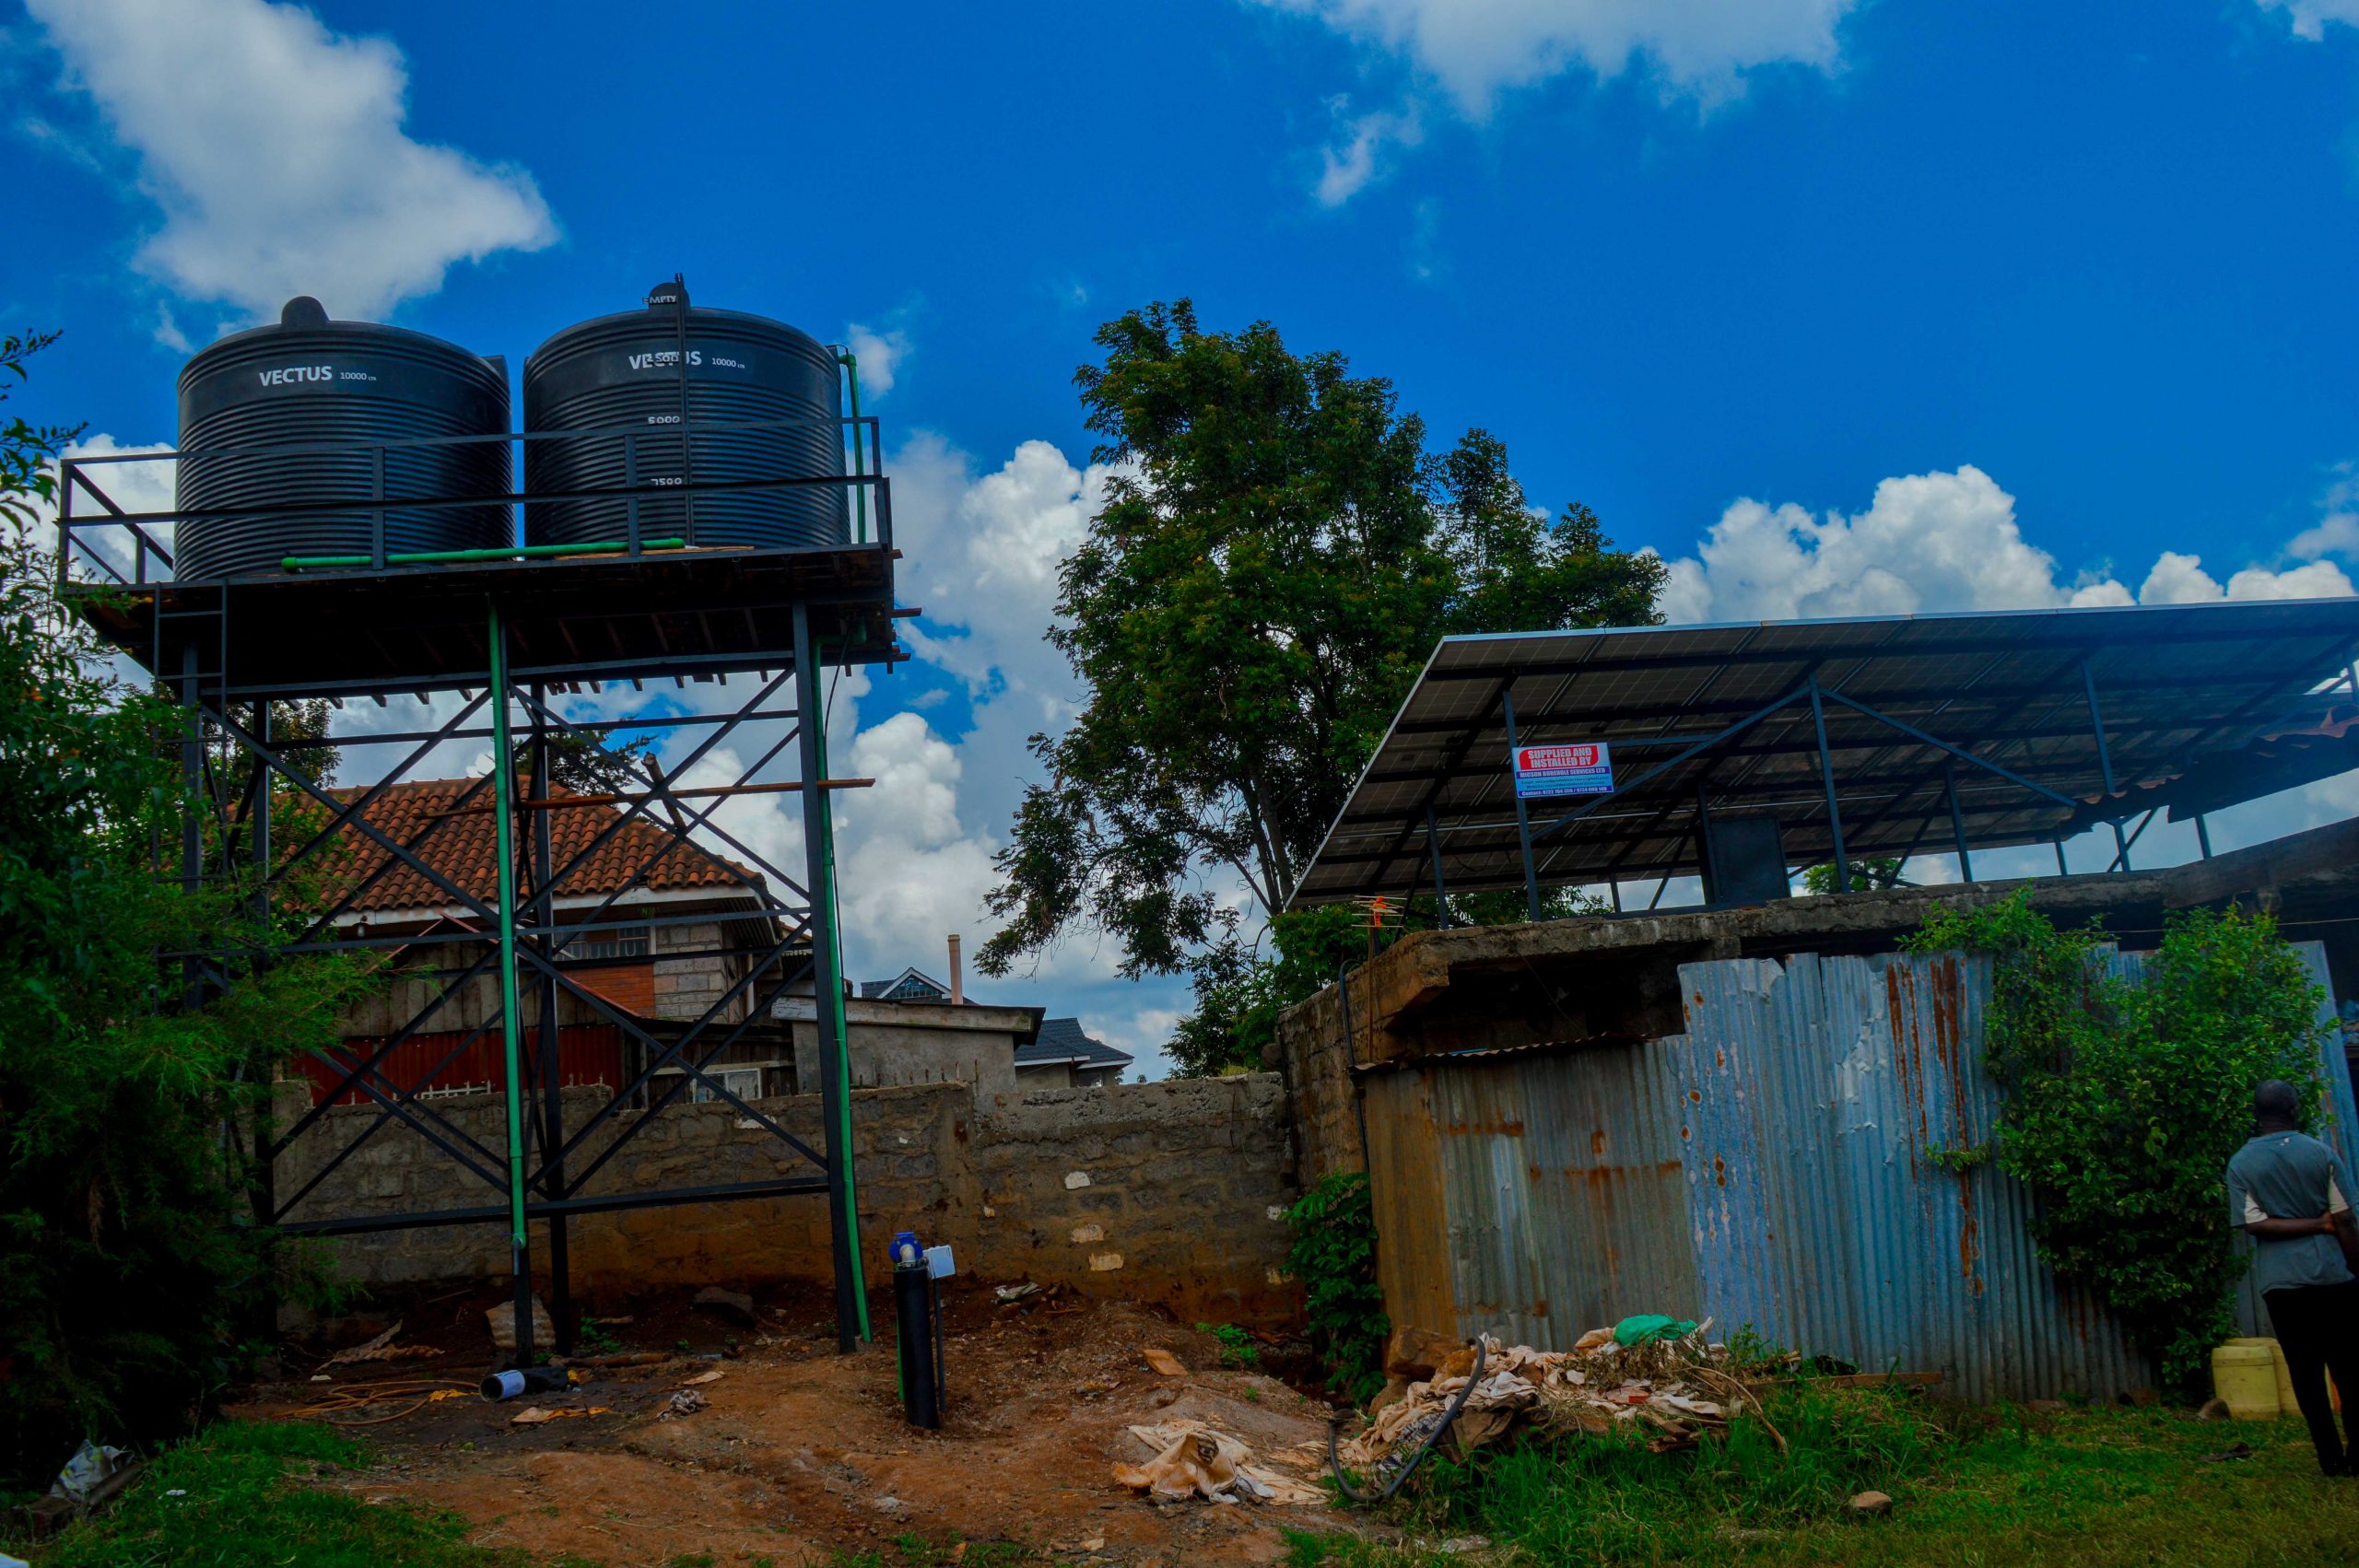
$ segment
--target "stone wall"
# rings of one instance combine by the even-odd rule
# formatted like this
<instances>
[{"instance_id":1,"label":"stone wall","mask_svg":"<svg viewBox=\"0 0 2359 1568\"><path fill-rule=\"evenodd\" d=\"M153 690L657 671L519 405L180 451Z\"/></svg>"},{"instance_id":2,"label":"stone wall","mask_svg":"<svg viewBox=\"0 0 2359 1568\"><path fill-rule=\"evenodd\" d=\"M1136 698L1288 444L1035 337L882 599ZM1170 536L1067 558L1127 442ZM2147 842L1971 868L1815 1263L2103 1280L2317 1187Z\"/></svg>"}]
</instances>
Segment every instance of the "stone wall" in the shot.
<instances>
[{"instance_id":1,"label":"stone wall","mask_svg":"<svg viewBox=\"0 0 2359 1568\"><path fill-rule=\"evenodd\" d=\"M1294 1199L1292 1138L1281 1083L1269 1074L1224 1080L980 1095L960 1082L855 1091L852 1110L863 1252L873 1285L887 1280L886 1242L900 1228L954 1246L962 1269L992 1279L1062 1282L1097 1294L1162 1303L1191 1320L1277 1321L1295 1311L1297 1291L1279 1275L1291 1237L1282 1211ZM568 1224L576 1283L593 1298L656 1284L748 1283L830 1278L827 1199L816 1195L577 1215ZM724 1104L669 1107L586 1186L592 1195L809 1175L816 1168ZM397 1124L378 1133L304 1201L293 1219L501 1206L505 1195ZM501 1276L509 1267L503 1225L482 1223L355 1235L335 1242L346 1269L361 1280L386 1282ZM277 1190L291 1193L378 1115L370 1106L333 1109L279 1162ZM438 1100L433 1106L487 1150L505 1145L500 1101L485 1095ZM820 1147L820 1104L816 1094L767 1098L758 1106L804 1142ZM568 1123L579 1127L605 1097L595 1090L567 1094ZM606 1146L624 1113L604 1124L569 1164L578 1173ZM534 1224L535 1258L546 1258L546 1225ZM299 1114L300 1100L289 1095L280 1114Z\"/></svg>"}]
</instances>

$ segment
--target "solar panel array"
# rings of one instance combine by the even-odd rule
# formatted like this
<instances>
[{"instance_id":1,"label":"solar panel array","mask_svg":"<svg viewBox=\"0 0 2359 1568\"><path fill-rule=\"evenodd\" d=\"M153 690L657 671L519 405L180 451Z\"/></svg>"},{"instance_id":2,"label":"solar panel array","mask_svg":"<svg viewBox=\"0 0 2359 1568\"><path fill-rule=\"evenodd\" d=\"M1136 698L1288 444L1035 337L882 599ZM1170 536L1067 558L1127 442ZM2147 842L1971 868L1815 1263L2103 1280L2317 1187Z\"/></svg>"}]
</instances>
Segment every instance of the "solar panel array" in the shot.
<instances>
[{"instance_id":1,"label":"solar panel array","mask_svg":"<svg viewBox=\"0 0 2359 1568\"><path fill-rule=\"evenodd\" d=\"M1699 816L1776 818L1793 866L1829 861L1835 850L1809 685L1817 682L1846 851L1851 860L1951 849L1950 776L1968 845L1978 848L2042 842L2142 811L2193 756L2237 746L2306 703L2359 652L2359 599L2082 609L1461 637L1441 641L1299 883L1297 906L1430 885L1429 825L1452 893L1523 885L1506 722L1511 704L1520 744L1610 742L1616 790L1610 797L1529 802L1543 885L1655 879L1697 872ZM2102 749L2089 707L2092 688L2104 723Z\"/></svg>"}]
</instances>

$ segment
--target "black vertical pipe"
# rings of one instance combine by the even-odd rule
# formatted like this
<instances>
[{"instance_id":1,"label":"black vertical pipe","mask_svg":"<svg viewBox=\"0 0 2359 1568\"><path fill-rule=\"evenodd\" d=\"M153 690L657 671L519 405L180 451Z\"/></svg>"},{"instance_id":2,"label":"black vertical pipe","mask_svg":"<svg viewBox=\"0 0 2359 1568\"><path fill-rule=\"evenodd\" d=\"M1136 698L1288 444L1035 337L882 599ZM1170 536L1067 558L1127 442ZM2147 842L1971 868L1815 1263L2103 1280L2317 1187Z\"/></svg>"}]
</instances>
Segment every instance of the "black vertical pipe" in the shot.
<instances>
[{"instance_id":1,"label":"black vertical pipe","mask_svg":"<svg viewBox=\"0 0 2359 1568\"><path fill-rule=\"evenodd\" d=\"M933 1281L929 1266L921 1260L914 1265L897 1265L894 1275L897 1313L897 1351L906 1417L911 1425L936 1430L941 1426L938 1375L931 1307Z\"/></svg>"},{"instance_id":2,"label":"black vertical pipe","mask_svg":"<svg viewBox=\"0 0 2359 1568\"><path fill-rule=\"evenodd\" d=\"M1825 725L1820 688L1813 673L1809 679L1809 694L1815 729L1818 755L1829 818L1837 894L1847 894L1849 890L1848 869Z\"/></svg>"},{"instance_id":3,"label":"black vertical pipe","mask_svg":"<svg viewBox=\"0 0 2359 1568\"><path fill-rule=\"evenodd\" d=\"M563 1079L557 979L546 967L541 976L538 1037L542 1069L546 1167L544 1192L554 1203L568 1197L564 1164ZM553 965L558 956L552 878L557 867L553 845L553 813L545 806L534 808L530 837L529 884L534 893L534 919L542 955ZM546 1219L551 1293L549 1303L557 1353L573 1353L575 1329L569 1285L569 1244L567 1214L560 1209L551 1212ZM554 789L544 685L537 683L532 687L533 708L529 766L533 800L549 801Z\"/></svg>"},{"instance_id":4,"label":"black vertical pipe","mask_svg":"<svg viewBox=\"0 0 2359 1568\"><path fill-rule=\"evenodd\" d=\"M2213 857L2204 813L2197 813L2194 818L2201 858L2207 860Z\"/></svg>"},{"instance_id":5,"label":"black vertical pipe","mask_svg":"<svg viewBox=\"0 0 2359 1568\"><path fill-rule=\"evenodd\" d=\"M1510 754L1510 785L1514 792L1522 864L1527 894L1528 919L1536 924L1541 920L1541 903L1532 850L1529 814L1516 778L1516 754L1520 745L1511 693L1514 677L1510 675L1499 693Z\"/></svg>"},{"instance_id":6,"label":"black vertical pipe","mask_svg":"<svg viewBox=\"0 0 2359 1568\"><path fill-rule=\"evenodd\" d=\"M1446 929L1451 924L1447 899L1447 894L1438 843L1438 828L1434 810L1429 802L1426 809L1428 848L1436 898L1437 926Z\"/></svg>"},{"instance_id":7,"label":"black vertical pipe","mask_svg":"<svg viewBox=\"0 0 2359 1568\"><path fill-rule=\"evenodd\" d=\"M2069 874L2066 860L2063 845L2063 839L2060 837L2054 843L2059 875Z\"/></svg>"},{"instance_id":8,"label":"black vertical pipe","mask_svg":"<svg viewBox=\"0 0 2359 1568\"><path fill-rule=\"evenodd\" d=\"M851 1353L861 1338L863 1282L856 1274L852 1216L848 1200L852 1154L849 1135L848 1094L835 1000L842 985L837 971L833 926L833 869L828 857L820 730L826 720L805 603L797 601L792 611L804 831L810 906L807 923L813 952L815 1036L819 1056L828 1179L830 1229L839 1353Z\"/></svg>"},{"instance_id":9,"label":"black vertical pipe","mask_svg":"<svg viewBox=\"0 0 2359 1568\"><path fill-rule=\"evenodd\" d=\"M1970 883L1975 880L1971 866L1968 845L1958 798L1954 761L1944 756L1944 774L1947 802L1953 827L1955 850L1959 862L1962 881Z\"/></svg>"}]
</instances>

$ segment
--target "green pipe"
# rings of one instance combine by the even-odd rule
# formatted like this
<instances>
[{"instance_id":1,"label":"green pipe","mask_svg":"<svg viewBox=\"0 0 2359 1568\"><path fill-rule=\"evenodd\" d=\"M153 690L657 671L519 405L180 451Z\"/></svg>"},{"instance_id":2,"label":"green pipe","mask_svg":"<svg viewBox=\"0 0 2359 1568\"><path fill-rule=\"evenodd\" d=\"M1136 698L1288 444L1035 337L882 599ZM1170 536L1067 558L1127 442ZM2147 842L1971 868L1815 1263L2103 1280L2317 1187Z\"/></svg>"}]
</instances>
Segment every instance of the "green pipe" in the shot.
<instances>
[{"instance_id":1,"label":"green pipe","mask_svg":"<svg viewBox=\"0 0 2359 1568\"><path fill-rule=\"evenodd\" d=\"M853 453L853 475L855 479L864 476L863 433L860 424L861 411L856 356L845 349L839 349L838 359L847 369L850 390L850 404L852 420ZM865 486L853 485L858 520L856 543L866 544Z\"/></svg>"},{"instance_id":2,"label":"green pipe","mask_svg":"<svg viewBox=\"0 0 2359 1568\"><path fill-rule=\"evenodd\" d=\"M821 792L819 831L825 868L825 895L828 902L828 926L838 984L831 989L829 1002L838 1062L839 1103L831 1108L837 1118L837 1147L844 1152L839 1162L846 1210L851 1220L855 1268L863 1286L856 1293L861 1340L874 1340L865 1300L864 1266L858 1258L858 1208L854 1179L850 1089L851 1082L848 1045L848 1024L843 997L839 907L838 897L831 802L826 790ZM827 778L826 704L822 702L816 730L816 745L821 778Z\"/></svg>"},{"instance_id":3,"label":"green pipe","mask_svg":"<svg viewBox=\"0 0 2359 1568\"><path fill-rule=\"evenodd\" d=\"M396 554L386 556L388 566L440 564L538 558L597 553L613 554L628 552L628 541L609 542ZM373 564L368 556L288 556L282 559L282 568L290 571L316 568L366 567ZM641 551L675 550L687 547L687 540L679 538L641 542Z\"/></svg>"},{"instance_id":4,"label":"green pipe","mask_svg":"<svg viewBox=\"0 0 2359 1568\"><path fill-rule=\"evenodd\" d=\"M495 790L498 908L512 1253L519 1272L524 1269L527 1243L521 1055L516 963L512 764L504 631L496 605L490 609L488 636L494 740L492 779Z\"/></svg>"}]
</instances>

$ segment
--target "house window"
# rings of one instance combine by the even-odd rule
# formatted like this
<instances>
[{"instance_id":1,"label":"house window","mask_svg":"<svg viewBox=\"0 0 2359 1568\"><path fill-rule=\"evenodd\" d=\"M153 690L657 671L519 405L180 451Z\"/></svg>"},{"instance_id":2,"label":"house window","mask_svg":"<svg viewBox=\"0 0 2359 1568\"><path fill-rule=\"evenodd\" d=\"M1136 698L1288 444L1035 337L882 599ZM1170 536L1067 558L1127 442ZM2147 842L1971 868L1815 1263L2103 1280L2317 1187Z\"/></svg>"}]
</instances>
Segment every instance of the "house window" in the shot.
<instances>
[{"instance_id":1,"label":"house window","mask_svg":"<svg viewBox=\"0 0 2359 1568\"><path fill-rule=\"evenodd\" d=\"M718 1080L724 1088L743 1101L760 1097L762 1090L762 1069L755 1068L708 1070L708 1077ZM694 1103L711 1103L721 1099L710 1083L700 1077L693 1084Z\"/></svg>"},{"instance_id":2,"label":"house window","mask_svg":"<svg viewBox=\"0 0 2359 1568\"><path fill-rule=\"evenodd\" d=\"M563 956L582 961L607 961L644 957L651 952L651 929L647 927L628 927L604 930L595 935L576 939L566 945Z\"/></svg>"}]
</instances>

